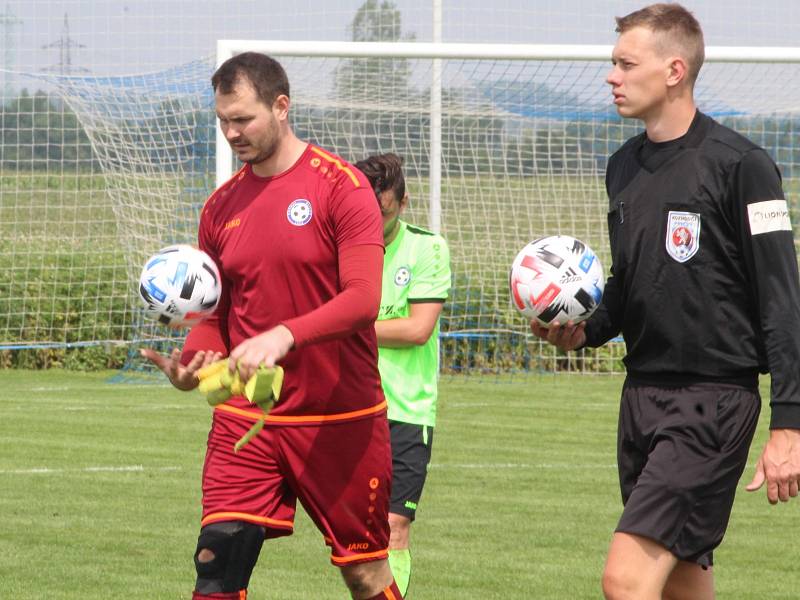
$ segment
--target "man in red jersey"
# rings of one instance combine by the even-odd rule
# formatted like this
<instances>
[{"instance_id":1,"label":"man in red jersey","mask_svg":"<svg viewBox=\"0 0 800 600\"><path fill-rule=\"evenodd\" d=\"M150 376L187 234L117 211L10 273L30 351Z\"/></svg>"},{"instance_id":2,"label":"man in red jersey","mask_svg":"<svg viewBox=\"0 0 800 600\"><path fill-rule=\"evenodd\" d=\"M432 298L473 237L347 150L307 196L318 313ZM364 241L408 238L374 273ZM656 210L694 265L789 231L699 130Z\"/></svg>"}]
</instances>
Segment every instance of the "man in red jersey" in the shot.
<instances>
[{"instance_id":1,"label":"man in red jersey","mask_svg":"<svg viewBox=\"0 0 800 600\"><path fill-rule=\"evenodd\" d=\"M169 378L176 388L189 391L198 385L197 370L225 356L246 382L260 366L281 365L286 373L279 401L266 417L240 396L215 407L203 472L203 515L195 560L197 579L193 599L243 599L264 539L291 534L297 498L320 529L354 599L401 599L387 562L391 454L384 398L377 368L377 348L374 327L380 300L383 253L382 219L373 191L363 175L343 160L296 137L289 124L289 83L281 64L259 53L244 53L227 60L213 75L217 117L228 142L245 166L208 198L200 217L199 246L215 259L223 279L223 295L215 315L191 329L183 349L166 358L151 350L143 351ZM261 432L238 453L233 450L234 443L260 418L266 422Z\"/></svg>"}]
</instances>

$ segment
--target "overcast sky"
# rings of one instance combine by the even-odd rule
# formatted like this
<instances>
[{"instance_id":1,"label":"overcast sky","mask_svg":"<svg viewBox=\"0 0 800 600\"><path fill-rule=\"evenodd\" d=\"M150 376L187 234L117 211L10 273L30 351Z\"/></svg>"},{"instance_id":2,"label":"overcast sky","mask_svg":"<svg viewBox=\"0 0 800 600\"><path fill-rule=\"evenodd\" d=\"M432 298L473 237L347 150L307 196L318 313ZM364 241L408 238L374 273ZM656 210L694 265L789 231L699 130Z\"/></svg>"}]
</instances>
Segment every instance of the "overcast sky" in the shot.
<instances>
[{"instance_id":1,"label":"overcast sky","mask_svg":"<svg viewBox=\"0 0 800 600\"><path fill-rule=\"evenodd\" d=\"M157 70L213 53L217 38L349 40L348 25L363 0L7 0L0 7L0 34L2 38L2 67L25 71L89 71L96 74L127 74ZM615 38L613 17L641 7L643 3L624 0L443 0L444 41L527 43L575 43L612 44ZM800 44L800 0L691 0L684 3L702 21L708 45L742 45L787 46ZM404 31L422 42L431 40L432 0L396 0L402 14Z\"/></svg>"}]
</instances>

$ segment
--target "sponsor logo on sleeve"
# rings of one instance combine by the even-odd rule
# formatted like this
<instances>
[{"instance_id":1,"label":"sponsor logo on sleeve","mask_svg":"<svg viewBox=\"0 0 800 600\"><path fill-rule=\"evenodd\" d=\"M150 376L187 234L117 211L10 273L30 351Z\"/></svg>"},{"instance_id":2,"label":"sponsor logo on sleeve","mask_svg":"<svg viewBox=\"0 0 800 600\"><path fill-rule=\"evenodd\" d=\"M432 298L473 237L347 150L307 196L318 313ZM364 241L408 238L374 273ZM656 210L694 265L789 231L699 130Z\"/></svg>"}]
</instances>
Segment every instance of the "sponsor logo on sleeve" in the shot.
<instances>
[{"instance_id":1,"label":"sponsor logo on sleeve","mask_svg":"<svg viewBox=\"0 0 800 600\"><path fill-rule=\"evenodd\" d=\"M747 207L750 228L752 236L778 231L792 231L789 213L788 206L786 201L776 199L749 204Z\"/></svg>"},{"instance_id":2,"label":"sponsor logo on sleeve","mask_svg":"<svg viewBox=\"0 0 800 600\"><path fill-rule=\"evenodd\" d=\"M678 211L669 211L666 235L666 249L669 256L679 263L683 263L691 259L699 251L701 220L701 214Z\"/></svg>"}]
</instances>

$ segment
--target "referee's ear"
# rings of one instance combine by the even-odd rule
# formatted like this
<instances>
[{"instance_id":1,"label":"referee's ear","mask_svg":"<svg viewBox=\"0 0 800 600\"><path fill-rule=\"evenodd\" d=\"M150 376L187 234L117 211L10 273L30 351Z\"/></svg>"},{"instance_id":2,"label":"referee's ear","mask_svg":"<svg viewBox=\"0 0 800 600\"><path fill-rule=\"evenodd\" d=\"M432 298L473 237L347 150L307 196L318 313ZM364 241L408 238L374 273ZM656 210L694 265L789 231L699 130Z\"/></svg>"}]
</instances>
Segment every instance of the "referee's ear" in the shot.
<instances>
[{"instance_id":1,"label":"referee's ear","mask_svg":"<svg viewBox=\"0 0 800 600\"><path fill-rule=\"evenodd\" d=\"M688 66L685 60L679 56L673 56L668 59L666 83L668 87L675 87L687 81L688 71Z\"/></svg>"}]
</instances>

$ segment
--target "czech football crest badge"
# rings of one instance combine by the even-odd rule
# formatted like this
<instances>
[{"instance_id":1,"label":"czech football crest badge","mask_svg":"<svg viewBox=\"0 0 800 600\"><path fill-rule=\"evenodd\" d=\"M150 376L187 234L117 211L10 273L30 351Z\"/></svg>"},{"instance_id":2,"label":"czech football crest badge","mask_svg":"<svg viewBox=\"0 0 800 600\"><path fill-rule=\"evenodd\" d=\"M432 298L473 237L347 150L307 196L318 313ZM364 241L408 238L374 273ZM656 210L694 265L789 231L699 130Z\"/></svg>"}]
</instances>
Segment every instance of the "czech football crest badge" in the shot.
<instances>
[{"instance_id":1,"label":"czech football crest badge","mask_svg":"<svg viewBox=\"0 0 800 600\"><path fill-rule=\"evenodd\" d=\"M680 211L669 211L666 235L666 249L668 254L679 263L684 263L693 257L699 249L699 242L701 222L700 214Z\"/></svg>"}]
</instances>

